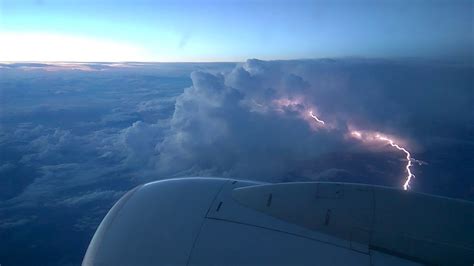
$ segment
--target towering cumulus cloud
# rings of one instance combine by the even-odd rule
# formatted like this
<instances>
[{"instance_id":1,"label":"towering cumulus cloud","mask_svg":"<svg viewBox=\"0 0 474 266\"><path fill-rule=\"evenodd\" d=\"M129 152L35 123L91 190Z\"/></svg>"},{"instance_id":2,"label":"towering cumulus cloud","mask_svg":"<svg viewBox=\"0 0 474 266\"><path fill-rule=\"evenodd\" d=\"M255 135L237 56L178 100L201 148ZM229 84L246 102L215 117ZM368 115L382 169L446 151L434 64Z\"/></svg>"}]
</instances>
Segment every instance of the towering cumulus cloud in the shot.
<instances>
[{"instance_id":1,"label":"towering cumulus cloud","mask_svg":"<svg viewBox=\"0 0 474 266\"><path fill-rule=\"evenodd\" d=\"M300 117L300 112L304 107L305 93L309 95L309 86L301 77L284 72L277 67L258 61L252 60L225 76L198 72L192 73L193 86L189 88L177 99L175 112L172 119L170 132L159 146L160 159L158 163L158 169L172 173L182 170L194 175L219 175L246 178L269 179L286 176L292 172L300 172L306 168L302 165L316 159L321 153L336 149L340 145L333 134L322 132L315 133L313 128Z\"/></svg>"},{"instance_id":2,"label":"towering cumulus cloud","mask_svg":"<svg viewBox=\"0 0 474 266\"><path fill-rule=\"evenodd\" d=\"M367 134L383 134L410 148L418 159L429 161L429 151L452 136L453 125L456 130L455 138L467 137L469 123L473 121L473 115L468 106L472 99L469 84L470 67L411 61L337 60L297 61L269 61L249 60L227 74L192 73L193 86L187 89L177 98L175 110L168 133L157 147L158 160L157 169L161 175L215 175L271 181L316 179L367 182L398 186L402 186L406 162L404 153L395 150L385 141L362 141L350 134L359 129ZM456 93L448 94L450 88L456 88Z\"/></svg>"}]
</instances>

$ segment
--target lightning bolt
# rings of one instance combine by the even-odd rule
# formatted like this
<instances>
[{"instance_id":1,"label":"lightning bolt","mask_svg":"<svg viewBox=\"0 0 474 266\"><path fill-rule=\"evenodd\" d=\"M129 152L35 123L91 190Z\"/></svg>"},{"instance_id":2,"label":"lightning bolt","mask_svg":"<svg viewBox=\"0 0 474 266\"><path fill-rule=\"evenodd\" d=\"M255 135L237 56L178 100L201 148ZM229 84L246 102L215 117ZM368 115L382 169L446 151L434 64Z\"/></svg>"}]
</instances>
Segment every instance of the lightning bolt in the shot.
<instances>
[{"instance_id":1,"label":"lightning bolt","mask_svg":"<svg viewBox=\"0 0 474 266\"><path fill-rule=\"evenodd\" d=\"M325 125L325 122L317 117L318 116L314 115L312 110L309 111L309 116L314 119L314 120L322 125Z\"/></svg>"},{"instance_id":2,"label":"lightning bolt","mask_svg":"<svg viewBox=\"0 0 474 266\"><path fill-rule=\"evenodd\" d=\"M406 148L395 142L395 140L384 135L375 132L367 131L363 131L351 130L349 129L348 133L353 137L363 142L367 142L382 141L394 148L404 153L406 161L405 169L407 173L406 177L404 179L403 189L407 191L410 187L410 183L415 176L412 172L413 163L418 163L419 165L426 164L423 162L412 158L411 154ZM274 103L277 107L276 111L284 112L286 108L293 108L294 110L298 110L303 117L306 116L308 119L313 120L317 123L317 126L327 128L325 129L330 129L330 126L326 125L326 122L314 114L313 110L309 108L301 99L290 99L284 98L275 100Z\"/></svg>"},{"instance_id":3,"label":"lightning bolt","mask_svg":"<svg viewBox=\"0 0 474 266\"><path fill-rule=\"evenodd\" d=\"M361 141L366 142L382 141L386 143L397 150L402 151L405 155L406 162L405 169L407 173L403 187L404 190L408 190L410 187L410 183L413 178L416 176L412 173L411 168L415 162L420 165L427 163L414 159L411 154L406 148L395 142L395 140L384 135L377 133L376 132L375 136L373 132L364 132L353 130L349 132L351 136Z\"/></svg>"},{"instance_id":4,"label":"lightning bolt","mask_svg":"<svg viewBox=\"0 0 474 266\"><path fill-rule=\"evenodd\" d=\"M411 179L415 177L415 176L411 171L411 167L413 166L412 161L417 161L413 159L412 158L410 152L405 148L401 146L396 143L391 139L381 135L377 134L376 138L382 141L386 141L389 145L405 153L405 155L407 163L405 167L407 174L403 187L404 190L409 190L410 186Z\"/></svg>"},{"instance_id":5,"label":"lightning bolt","mask_svg":"<svg viewBox=\"0 0 474 266\"><path fill-rule=\"evenodd\" d=\"M404 153L406 161L405 169L407 173L403 187L404 190L408 190L410 187L410 181L416 176L412 172L411 168L414 162L421 164L425 163L412 158L411 154L406 148L401 146L392 139L386 136L377 133L374 138L373 134L362 133L354 130L355 131L350 131L351 135L356 138L363 141L374 141L372 140L384 141L392 147ZM324 127L325 122L313 114L313 111L309 111L309 116Z\"/></svg>"}]
</instances>

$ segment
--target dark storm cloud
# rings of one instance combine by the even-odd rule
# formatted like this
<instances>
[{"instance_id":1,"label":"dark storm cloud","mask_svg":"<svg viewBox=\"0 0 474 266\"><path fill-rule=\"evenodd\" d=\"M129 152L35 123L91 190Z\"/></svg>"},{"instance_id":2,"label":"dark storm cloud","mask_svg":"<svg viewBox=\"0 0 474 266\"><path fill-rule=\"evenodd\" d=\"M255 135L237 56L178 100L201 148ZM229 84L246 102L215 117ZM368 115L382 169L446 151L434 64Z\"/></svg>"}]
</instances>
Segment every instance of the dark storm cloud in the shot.
<instances>
[{"instance_id":1,"label":"dark storm cloud","mask_svg":"<svg viewBox=\"0 0 474 266\"><path fill-rule=\"evenodd\" d=\"M348 127L379 131L397 137L412 151L415 158L425 161L429 164L415 167L414 190L459 198L474 200L474 114L473 67L454 63L414 60L386 60L327 59L323 60L271 61L250 60L235 67L231 64L162 64L130 63L121 67L95 62L97 71L51 69L50 65L0 66L0 229L2 236L0 243L0 257L12 258L11 264L21 264L23 257L53 265L78 264L94 231L107 211L124 192L141 183L169 177L207 175L282 182L317 180L371 183L400 187L404 176L402 155L383 145L372 147L347 137ZM305 112L311 107L319 117L327 122L330 130L318 128ZM71 243L70 239L78 239L78 243ZM26 256L11 257L16 253Z\"/></svg>"},{"instance_id":2,"label":"dark storm cloud","mask_svg":"<svg viewBox=\"0 0 474 266\"><path fill-rule=\"evenodd\" d=\"M472 140L474 116L472 110L474 99L472 88L473 80L473 70L471 66L434 62L407 60L347 60L266 61L250 60L225 75L196 72L192 74L193 85L177 98L175 110L168 133L158 146L159 158L156 166L160 175L212 175L267 180L318 179L376 183L388 185L399 186L404 175L402 155L387 148L375 151L346 137L348 127L376 131L395 136L406 144L418 159L430 161L440 153L436 139L443 137L451 137L461 141ZM334 129L330 131L311 129L311 122L301 118L298 114L308 106L317 110L323 120L333 122ZM436 190L448 193L446 187L441 187L440 177L428 166L416 167L420 177L415 182L435 184ZM453 183L466 179L465 174L474 172L468 160L457 161L456 155L450 154L447 163L464 167L463 177L452 178ZM275 101L286 99L298 101L301 105L287 106L282 111L275 107ZM472 154L474 146L470 145L466 149L467 154ZM341 154L329 160L325 159L328 154ZM426 179L423 172L428 172Z\"/></svg>"},{"instance_id":3,"label":"dark storm cloud","mask_svg":"<svg viewBox=\"0 0 474 266\"><path fill-rule=\"evenodd\" d=\"M115 67L116 72L48 72L44 76L31 71L19 81L14 80L21 75L10 72L2 82L6 101L3 110L5 115L1 139L2 145L16 154L2 160L1 171L9 175L3 179L25 181L10 187L7 199L24 191L18 200L53 191L100 182L119 172L138 183L173 176L196 175L224 176L274 181L311 180L335 180L374 183L399 186L404 174L400 155L385 149L374 150L346 137L348 127L378 131L398 137L414 152L415 157L428 162L428 166L416 167L418 178L415 184L433 186L430 191L450 194L440 187L436 180L446 180L441 175L458 176L450 170L463 176L473 172L467 155L458 160L455 154L444 151L464 146L464 154L472 154L473 119L472 66L429 61L405 60L396 61L351 59L324 60L274 61L249 60L229 71L229 65L181 64L132 64L126 68ZM313 128L310 121L300 117L305 108L312 108L334 128L330 131ZM192 86L182 91L189 76L181 68L199 70L191 75ZM291 106L277 106L281 99L299 103ZM446 157L443 169L434 169L440 160L437 155ZM17 169L32 169L27 175ZM460 177L452 177L452 183L460 182ZM15 176L28 176L19 180ZM56 94L60 90L67 93Z\"/></svg>"},{"instance_id":4,"label":"dark storm cloud","mask_svg":"<svg viewBox=\"0 0 474 266\"><path fill-rule=\"evenodd\" d=\"M290 110L284 113L262 112L253 110L254 105L267 104L281 95L285 95L294 88L297 93L307 88L302 80L283 73L275 73L269 81L263 73L254 78L247 72L242 72L240 67L227 76L196 72L192 74L193 86L178 97L174 114L172 119L170 132L159 146L159 160L157 166L158 171L169 174L183 171L188 174L196 173L211 175L220 175L265 180L278 179L293 171L298 171L303 161L315 160L320 153L337 150L339 145L334 136L341 136L338 132L331 134L324 133L314 134L310 126L300 119ZM235 82L236 87L225 82Z\"/></svg>"}]
</instances>

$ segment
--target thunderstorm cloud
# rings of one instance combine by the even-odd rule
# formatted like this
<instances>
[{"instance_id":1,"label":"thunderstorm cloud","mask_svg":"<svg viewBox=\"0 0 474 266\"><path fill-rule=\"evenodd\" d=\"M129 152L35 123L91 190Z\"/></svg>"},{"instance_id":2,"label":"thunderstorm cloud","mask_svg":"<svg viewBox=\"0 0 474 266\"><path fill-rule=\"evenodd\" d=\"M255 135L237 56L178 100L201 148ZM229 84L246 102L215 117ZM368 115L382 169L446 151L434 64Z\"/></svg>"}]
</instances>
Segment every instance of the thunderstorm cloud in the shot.
<instances>
[{"instance_id":1,"label":"thunderstorm cloud","mask_svg":"<svg viewBox=\"0 0 474 266\"><path fill-rule=\"evenodd\" d=\"M156 171L161 175L206 175L256 179L268 181L316 180L330 176L332 180L375 183L386 185L399 186L403 176L403 154L389 149L368 147L346 135L352 129L368 130L393 136L410 149L420 159L437 164L446 151L435 151L440 147L466 145L472 150L472 138L474 114L470 106L473 102L471 67L446 64L428 64L422 61L342 60L292 61L270 61L249 60L226 74L211 74L203 72L193 72L191 76L193 85L185 90L176 100L175 110L170 122L170 127L161 143L156 145ZM431 186L440 186L441 172L432 171L432 166L426 166L416 168L419 178L416 182ZM316 112L328 125L329 129L314 128L314 122L306 116L309 110ZM445 161L444 165L452 171L455 165L464 165L466 173L473 170L467 163L452 158ZM456 178L464 180L468 177L463 174Z\"/></svg>"},{"instance_id":2,"label":"thunderstorm cloud","mask_svg":"<svg viewBox=\"0 0 474 266\"><path fill-rule=\"evenodd\" d=\"M163 64L146 63L20 64L0 64L0 228L2 235L0 259L13 252L29 255L16 258L25 261L1 261L6 264L27 264L56 258L52 264L62 265L81 260L85 248L101 218L121 195L138 184L163 178L189 176L217 176L273 182L286 182L315 180L370 183L401 188L404 180L404 154L381 142L360 141L349 133L355 130L364 134L377 133L389 136L408 149L415 158L427 163L414 166L413 190L464 199L474 200L474 117L474 66L454 62L418 60L330 59L282 61L263 61L252 59L242 63L193 64L189 63ZM310 113L324 121L324 125L311 118ZM78 247L68 242L71 237L78 240ZM47 248L43 241L56 245ZM17 237L20 230L25 237Z\"/></svg>"}]
</instances>

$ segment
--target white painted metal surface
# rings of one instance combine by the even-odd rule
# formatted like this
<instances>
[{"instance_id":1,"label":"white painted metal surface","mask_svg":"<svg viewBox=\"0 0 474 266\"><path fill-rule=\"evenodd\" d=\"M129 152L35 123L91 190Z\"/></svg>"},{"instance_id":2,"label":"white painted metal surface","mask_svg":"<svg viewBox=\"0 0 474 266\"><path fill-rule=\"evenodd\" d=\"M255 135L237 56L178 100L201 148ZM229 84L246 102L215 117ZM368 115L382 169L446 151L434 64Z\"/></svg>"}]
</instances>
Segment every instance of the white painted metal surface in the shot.
<instances>
[{"instance_id":1,"label":"white painted metal surface","mask_svg":"<svg viewBox=\"0 0 474 266\"><path fill-rule=\"evenodd\" d=\"M293 224L297 224L315 231L329 234L344 239L349 240L354 247L360 244L369 248L423 263L438 265L471 265L474 261L474 204L470 202L439 197L377 186L354 184L322 183L313 182L309 183L268 184L237 189L232 193L235 199L246 206Z\"/></svg>"},{"instance_id":2,"label":"white painted metal surface","mask_svg":"<svg viewBox=\"0 0 474 266\"><path fill-rule=\"evenodd\" d=\"M343 265L364 266L370 265L370 257L366 254L361 253L348 249L335 246L318 241L294 235L254 226L211 219L206 219L195 247L192 252L189 265L289 265L293 266L304 265L331 266Z\"/></svg>"},{"instance_id":3,"label":"white painted metal surface","mask_svg":"<svg viewBox=\"0 0 474 266\"><path fill-rule=\"evenodd\" d=\"M83 261L83 265L368 265L415 265L419 262L447 265L462 265L472 259L474 216L472 203L372 186L330 183L292 183L271 185L254 182L215 178L184 178L154 182L135 188L118 201L103 220L92 240ZM462 233L466 234L462 236L451 235Z\"/></svg>"},{"instance_id":4,"label":"white painted metal surface","mask_svg":"<svg viewBox=\"0 0 474 266\"><path fill-rule=\"evenodd\" d=\"M83 265L186 265L187 261L195 240L200 230L205 215L217 192L226 181L222 179L173 179L152 183L139 187L123 197L112 209L103 220L92 240L83 261Z\"/></svg>"}]
</instances>

